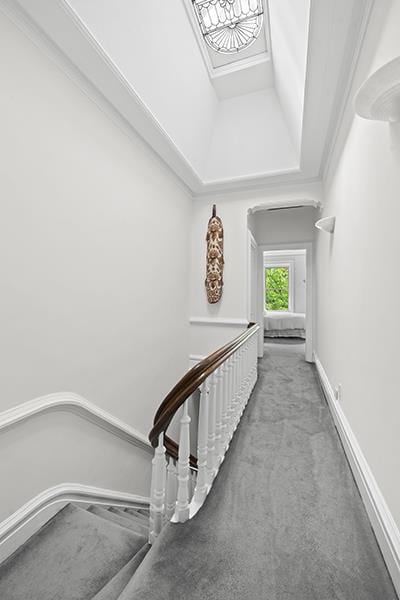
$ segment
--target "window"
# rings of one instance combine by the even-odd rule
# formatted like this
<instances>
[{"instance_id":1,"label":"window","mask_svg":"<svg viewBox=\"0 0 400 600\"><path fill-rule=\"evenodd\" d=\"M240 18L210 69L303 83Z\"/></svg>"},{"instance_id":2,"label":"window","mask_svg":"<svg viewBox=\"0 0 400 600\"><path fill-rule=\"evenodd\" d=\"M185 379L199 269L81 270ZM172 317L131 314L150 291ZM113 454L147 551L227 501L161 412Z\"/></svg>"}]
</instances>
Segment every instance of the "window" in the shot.
<instances>
[{"instance_id":1,"label":"window","mask_svg":"<svg viewBox=\"0 0 400 600\"><path fill-rule=\"evenodd\" d=\"M203 36L207 44L216 51L222 53L235 53L251 45L259 35L263 21L263 0L192 0L195 13Z\"/></svg>"},{"instance_id":2,"label":"window","mask_svg":"<svg viewBox=\"0 0 400 600\"><path fill-rule=\"evenodd\" d=\"M269 311L289 311L291 303L290 284L290 270L289 265L275 265L265 267L265 309Z\"/></svg>"}]
</instances>

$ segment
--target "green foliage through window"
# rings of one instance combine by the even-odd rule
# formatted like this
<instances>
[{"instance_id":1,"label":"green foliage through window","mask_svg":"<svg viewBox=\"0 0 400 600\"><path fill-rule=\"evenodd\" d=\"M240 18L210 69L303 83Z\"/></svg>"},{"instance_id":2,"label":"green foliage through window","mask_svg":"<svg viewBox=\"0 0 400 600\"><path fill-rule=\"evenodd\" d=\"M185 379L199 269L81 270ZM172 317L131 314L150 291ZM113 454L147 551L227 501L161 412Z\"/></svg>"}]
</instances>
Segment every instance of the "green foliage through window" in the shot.
<instances>
[{"instance_id":1,"label":"green foliage through window","mask_svg":"<svg viewBox=\"0 0 400 600\"><path fill-rule=\"evenodd\" d=\"M289 309L289 267L267 267L265 270L265 309L271 311L277 310L288 311Z\"/></svg>"}]
</instances>

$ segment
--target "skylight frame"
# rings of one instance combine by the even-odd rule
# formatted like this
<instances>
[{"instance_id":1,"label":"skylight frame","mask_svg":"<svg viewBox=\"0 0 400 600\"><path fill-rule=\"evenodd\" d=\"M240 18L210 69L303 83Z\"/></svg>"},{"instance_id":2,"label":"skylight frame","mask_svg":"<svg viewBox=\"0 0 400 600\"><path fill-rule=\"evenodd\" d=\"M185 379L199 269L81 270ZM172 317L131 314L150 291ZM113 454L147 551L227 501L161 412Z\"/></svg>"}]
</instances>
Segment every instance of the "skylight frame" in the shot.
<instances>
[{"instance_id":1,"label":"skylight frame","mask_svg":"<svg viewBox=\"0 0 400 600\"><path fill-rule=\"evenodd\" d=\"M263 28L264 16L264 0L192 0L193 11L203 39L215 52L223 54L236 54L252 45L259 36Z\"/></svg>"}]
</instances>

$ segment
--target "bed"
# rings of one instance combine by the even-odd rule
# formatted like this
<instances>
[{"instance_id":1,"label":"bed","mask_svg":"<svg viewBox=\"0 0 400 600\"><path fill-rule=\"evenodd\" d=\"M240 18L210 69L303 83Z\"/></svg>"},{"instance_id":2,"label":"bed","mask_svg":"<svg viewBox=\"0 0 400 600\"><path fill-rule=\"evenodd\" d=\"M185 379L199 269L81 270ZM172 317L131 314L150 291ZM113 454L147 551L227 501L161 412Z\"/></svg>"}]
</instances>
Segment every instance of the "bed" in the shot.
<instances>
[{"instance_id":1,"label":"bed","mask_svg":"<svg viewBox=\"0 0 400 600\"><path fill-rule=\"evenodd\" d=\"M305 338L305 314L285 311L266 311L264 314L264 337L298 337Z\"/></svg>"}]
</instances>

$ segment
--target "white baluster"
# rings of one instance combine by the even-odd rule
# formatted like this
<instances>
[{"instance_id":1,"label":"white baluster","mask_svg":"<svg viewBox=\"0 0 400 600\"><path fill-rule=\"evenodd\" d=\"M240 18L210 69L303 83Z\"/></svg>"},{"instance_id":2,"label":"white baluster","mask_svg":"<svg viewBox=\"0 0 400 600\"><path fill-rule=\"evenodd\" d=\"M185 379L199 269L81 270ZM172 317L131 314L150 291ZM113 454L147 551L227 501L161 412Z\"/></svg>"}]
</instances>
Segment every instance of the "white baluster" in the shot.
<instances>
[{"instance_id":1,"label":"white baluster","mask_svg":"<svg viewBox=\"0 0 400 600\"><path fill-rule=\"evenodd\" d=\"M151 506L150 510L151 516L151 526L149 536L149 543L153 543L156 538L159 534L162 528L163 522L163 516L165 508L165 494L166 472L166 468L165 449L163 443L163 434L161 433L159 437L158 444L156 448L152 462L152 473L151 496Z\"/></svg>"},{"instance_id":2,"label":"white baluster","mask_svg":"<svg viewBox=\"0 0 400 600\"><path fill-rule=\"evenodd\" d=\"M177 495L177 472L174 460L171 458L169 458L167 470L166 497L166 509L165 513L166 521L170 521L175 512Z\"/></svg>"},{"instance_id":3,"label":"white baluster","mask_svg":"<svg viewBox=\"0 0 400 600\"><path fill-rule=\"evenodd\" d=\"M208 404L208 427L207 450L207 481L208 485L211 485L216 472L215 453L215 440L216 418L216 392L217 378L215 370L210 377L209 399Z\"/></svg>"},{"instance_id":4,"label":"white baluster","mask_svg":"<svg viewBox=\"0 0 400 600\"><path fill-rule=\"evenodd\" d=\"M239 350L239 380L238 385L239 391L238 390L239 405L239 411L238 420L239 422L244 409L243 396L243 345Z\"/></svg>"},{"instance_id":5,"label":"white baluster","mask_svg":"<svg viewBox=\"0 0 400 600\"><path fill-rule=\"evenodd\" d=\"M254 334L252 340L253 338L254 358L254 377L253 388L257 380L257 374L258 376L257 369L258 353L257 340L257 336L255 335Z\"/></svg>"},{"instance_id":6,"label":"white baluster","mask_svg":"<svg viewBox=\"0 0 400 600\"><path fill-rule=\"evenodd\" d=\"M191 471L190 480L190 499L192 499L194 495L194 492L196 484L196 471Z\"/></svg>"},{"instance_id":7,"label":"white baluster","mask_svg":"<svg viewBox=\"0 0 400 600\"><path fill-rule=\"evenodd\" d=\"M223 441L222 437L223 433L223 425L222 421L223 417L223 373L221 365L216 371L216 377L217 381L215 398L216 416L215 420L216 424L215 431L215 441L214 462L216 470L218 470L219 465L221 462L223 454Z\"/></svg>"},{"instance_id":8,"label":"white baluster","mask_svg":"<svg viewBox=\"0 0 400 600\"><path fill-rule=\"evenodd\" d=\"M237 350L233 355L232 360L233 358L233 376L232 399L232 437L236 428L237 420L237 409L238 411L237 393L238 368Z\"/></svg>"},{"instance_id":9,"label":"white baluster","mask_svg":"<svg viewBox=\"0 0 400 600\"><path fill-rule=\"evenodd\" d=\"M242 383L241 376L242 361L241 359L242 351L242 347L240 347L237 352L237 369L236 392L236 428L239 423L242 411L242 405L241 384Z\"/></svg>"},{"instance_id":10,"label":"white baluster","mask_svg":"<svg viewBox=\"0 0 400 600\"><path fill-rule=\"evenodd\" d=\"M178 486L176 508L174 519L179 522L185 522L189 517L189 470L190 442L190 422L191 420L188 414L188 402L186 401L183 406L183 412L180 421L179 453L178 460Z\"/></svg>"},{"instance_id":11,"label":"white baluster","mask_svg":"<svg viewBox=\"0 0 400 600\"><path fill-rule=\"evenodd\" d=\"M200 386L200 401L199 412L198 435L198 470L196 487L194 497L195 503L201 506L207 494L207 453L208 431L208 398L209 394L208 389L208 379Z\"/></svg>"},{"instance_id":12,"label":"white baluster","mask_svg":"<svg viewBox=\"0 0 400 600\"><path fill-rule=\"evenodd\" d=\"M247 342L246 342L243 347L242 352L242 394L243 410L245 409L246 403L247 395L246 397L247 391Z\"/></svg>"},{"instance_id":13,"label":"white baluster","mask_svg":"<svg viewBox=\"0 0 400 600\"><path fill-rule=\"evenodd\" d=\"M228 441L228 392L229 394L228 385L228 361L226 360L222 366L222 417L221 440L221 451L220 449L221 461L224 456L226 449Z\"/></svg>"},{"instance_id":14,"label":"white baluster","mask_svg":"<svg viewBox=\"0 0 400 600\"><path fill-rule=\"evenodd\" d=\"M228 387L229 391L228 396L228 443L228 447L233 434L234 407L234 361L233 356L230 356L228 360Z\"/></svg>"},{"instance_id":15,"label":"white baluster","mask_svg":"<svg viewBox=\"0 0 400 600\"><path fill-rule=\"evenodd\" d=\"M231 413L230 436L231 440L235 430L236 420L236 411L237 407L236 400L236 391L237 369L237 357L235 352L231 359L232 364L231 383Z\"/></svg>"},{"instance_id":16,"label":"white baluster","mask_svg":"<svg viewBox=\"0 0 400 600\"><path fill-rule=\"evenodd\" d=\"M248 341L245 346L245 399L246 405L249 398L250 392L250 381L251 377L250 370L250 342Z\"/></svg>"}]
</instances>

